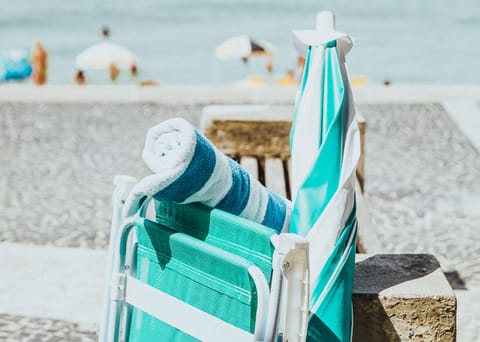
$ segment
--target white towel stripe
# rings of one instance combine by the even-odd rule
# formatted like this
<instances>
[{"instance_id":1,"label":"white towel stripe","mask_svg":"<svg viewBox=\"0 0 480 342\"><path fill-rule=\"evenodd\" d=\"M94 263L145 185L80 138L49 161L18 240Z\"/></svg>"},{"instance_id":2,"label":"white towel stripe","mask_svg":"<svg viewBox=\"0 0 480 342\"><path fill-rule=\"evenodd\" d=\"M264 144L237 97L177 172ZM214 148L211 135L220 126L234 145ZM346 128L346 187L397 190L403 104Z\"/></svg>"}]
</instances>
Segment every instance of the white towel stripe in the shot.
<instances>
[{"instance_id":1,"label":"white towel stripe","mask_svg":"<svg viewBox=\"0 0 480 342\"><path fill-rule=\"evenodd\" d=\"M193 194L184 201L184 203L200 202L201 201L205 204L211 207L214 207L223 199L230 189L232 185L232 177L231 168L229 164L228 159L221 155L219 151L215 149L216 164L211 176L200 190Z\"/></svg>"},{"instance_id":2,"label":"white towel stripe","mask_svg":"<svg viewBox=\"0 0 480 342\"><path fill-rule=\"evenodd\" d=\"M268 193L266 189L255 179L251 177L250 186L250 192L248 201L246 206L240 215L240 216L245 217L257 222L262 222L266 213L268 202Z\"/></svg>"}]
</instances>

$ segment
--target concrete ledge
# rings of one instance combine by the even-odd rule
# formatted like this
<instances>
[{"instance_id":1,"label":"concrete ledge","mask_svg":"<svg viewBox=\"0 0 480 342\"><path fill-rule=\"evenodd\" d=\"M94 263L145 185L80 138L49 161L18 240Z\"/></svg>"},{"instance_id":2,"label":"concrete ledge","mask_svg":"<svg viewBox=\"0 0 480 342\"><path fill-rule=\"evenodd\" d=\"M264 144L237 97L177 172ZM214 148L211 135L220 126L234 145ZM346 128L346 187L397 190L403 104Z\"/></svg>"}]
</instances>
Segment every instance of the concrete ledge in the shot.
<instances>
[{"instance_id":1,"label":"concrete ledge","mask_svg":"<svg viewBox=\"0 0 480 342\"><path fill-rule=\"evenodd\" d=\"M296 92L296 87L249 87L230 85L170 85L150 87L141 87L137 85L87 85L83 86L71 85L53 85L37 86L21 84L2 84L0 88L0 102L66 103L159 103L167 105L188 105L222 103L268 103L293 104Z\"/></svg>"},{"instance_id":2,"label":"concrete ledge","mask_svg":"<svg viewBox=\"0 0 480 342\"><path fill-rule=\"evenodd\" d=\"M457 305L454 293L442 272L439 264L434 256L425 254L382 254L370 255L357 255L355 280L353 294L354 318L354 341L376 341L380 342L391 341L438 341L447 342L456 340L456 309Z\"/></svg>"},{"instance_id":3,"label":"concrete ledge","mask_svg":"<svg viewBox=\"0 0 480 342\"><path fill-rule=\"evenodd\" d=\"M102 250L91 250L85 249L5 243L0 243L0 272L2 276L0 283L0 313L31 317L50 318L86 324L98 324L100 320L103 301L107 252Z\"/></svg>"},{"instance_id":4,"label":"concrete ledge","mask_svg":"<svg viewBox=\"0 0 480 342\"><path fill-rule=\"evenodd\" d=\"M480 108L477 102L472 100L468 101L464 100L451 100L449 101L442 101L442 105L449 114L451 119L457 126L468 138L477 150L480 152L480 136L477 131L480 127Z\"/></svg>"},{"instance_id":5,"label":"concrete ledge","mask_svg":"<svg viewBox=\"0 0 480 342\"><path fill-rule=\"evenodd\" d=\"M49 84L41 87L28 84L0 84L0 102L84 103L94 102L111 103L142 103L149 102L167 104L186 104L184 105L220 103L285 104L293 105L298 87L277 87L273 86L251 87L229 84L163 85L151 87L141 87L137 85L90 85L80 86L69 84ZM480 85L472 85L397 84L386 87L382 85L371 84L371 85L352 87L356 103L421 103L438 102L451 100L458 101L464 100L473 101L480 101Z\"/></svg>"}]
</instances>

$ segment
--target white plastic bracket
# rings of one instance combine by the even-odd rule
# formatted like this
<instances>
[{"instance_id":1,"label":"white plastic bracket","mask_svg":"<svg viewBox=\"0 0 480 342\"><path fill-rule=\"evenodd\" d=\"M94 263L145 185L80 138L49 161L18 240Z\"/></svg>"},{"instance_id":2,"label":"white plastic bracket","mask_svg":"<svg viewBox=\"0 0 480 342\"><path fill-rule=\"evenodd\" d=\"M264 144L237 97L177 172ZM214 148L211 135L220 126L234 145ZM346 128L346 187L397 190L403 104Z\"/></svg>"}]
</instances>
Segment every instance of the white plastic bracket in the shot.
<instances>
[{"instance_id":1,"label":"white plastic bracket","mask_svg":"<svg viewBox=\"0 0 480 342\"><path fill-rule=\"evenodd\" d=\"M123 301L125 300L126 288L126 275L122 273L119 273L112 277L111 290L111 291L110 295L113 300L118 301Z\"/></svg>"},{"instance_id":2,"label":"white plastic bracket","mask_svg":"<svg viewBox=\"0 0 480 342\"><path fill-rule=\"evenodd\" d=\"M353 45L353 39L345 33L340 31L336 31L335 26L335 17L333 13L329 11L322 11L317 14L316 23L316 30L296 30L292 32L293 43L300 56L305 56L309 46L316 46L325 45L332 41L337 41L337 48L341 49L343 56L346 55Z\"/></svg>"},{"instance_id":3,"label":"white plastic bracket","mask_svg":"<svg viewBox=\"0 0 480 342\"><path fill-rule=\"evenodd\" d=\"M309 264L308 258L309 252L309 243L307 239L298 235L285 233L279 235L277 248L280 258L280 263L282 272L286 280L286 285L282 289L282 297L285 298L284 305L283 330L283 340L293 342L301 342L306 340L306 334L308 325L309 303L309 274L308 270Z\"/></svg>"},{"instance_id":4,"label":"white plastic bracket","mask_svg":"<svg viewBox=\"0 0 480 342\"><path fill-rule=\"evenodd\" d=\"M125 203L126 200L132 188L138 180L136 178L124 175L115 175L113 182L115 186L114 192L112 197L113 207L121 209Z\"/></svg>"}]
</instances>

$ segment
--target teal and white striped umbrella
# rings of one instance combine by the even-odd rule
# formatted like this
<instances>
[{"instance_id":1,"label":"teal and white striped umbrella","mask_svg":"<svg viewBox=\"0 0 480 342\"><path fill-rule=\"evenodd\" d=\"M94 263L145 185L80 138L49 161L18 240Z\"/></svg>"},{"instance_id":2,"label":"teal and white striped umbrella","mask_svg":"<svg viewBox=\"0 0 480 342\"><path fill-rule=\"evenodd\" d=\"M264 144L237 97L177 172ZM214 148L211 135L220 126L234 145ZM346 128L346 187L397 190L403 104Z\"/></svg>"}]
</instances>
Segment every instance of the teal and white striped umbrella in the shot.
<instances>
[{"instance_id":1,"label":"teal and white striped umbrella","mask_svg":"<svg viewBox=\"0 0 480 342\"><path fill-rule=\"evenodd\" d=\"M356 232L355 189L355 171L360 152L359 132L355 116L355 109L345 63L345 56L353 45L352 39L346 34L335 30L334 15L330 12L320 12L317 17L317 30L293 31L293 40L298 52L306 58L305 68L302 83L297 98L295 115L291 133L292 177L292 191L294 202L290 231L307 237L310 243L310 271L311 313L308 331L309 339L325 341L350 341L352 324L351 297L353 282Z\"/></svg>"}]
</instances>

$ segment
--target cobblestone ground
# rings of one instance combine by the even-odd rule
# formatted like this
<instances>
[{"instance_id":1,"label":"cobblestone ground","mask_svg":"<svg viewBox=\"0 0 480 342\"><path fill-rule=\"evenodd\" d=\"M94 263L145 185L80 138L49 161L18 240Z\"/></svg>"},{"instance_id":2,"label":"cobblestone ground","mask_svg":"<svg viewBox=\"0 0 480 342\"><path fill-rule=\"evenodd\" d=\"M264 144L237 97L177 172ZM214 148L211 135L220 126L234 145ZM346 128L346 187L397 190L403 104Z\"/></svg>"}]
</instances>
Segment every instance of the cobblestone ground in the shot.
<instances>
[{"instance_id":1,"label":"cobblestone ground","mask_svg":"<svg viewBox=\"0 0 480 342\"><path fill-rule=\"evenodd\" d=\"M145 176L148 172L141 158L145 135L148 128L161 121L174 116L181 116L196 122L200 108L172 108L156 105L68 104L64 105L22 104L3 104L0 108L0 190L0 241L18 242L62 246L98 248L106 248L111 216L110 200L113 187L112 181L115 174L126 174L137 177Z\"/></svg>"},{"instance_id":2,"label":"cobblestone ground","mask_svg":"<svg viewBox=\"0 0 480 342\"><path fill-rule=\"evenodd\" d=\"M88 326L83 326L78 324L48 319L17 316L0 314L0 341L11 342L93 342L98 340L98 336L96 331L96 327Z\"/></svg>"},{"instance_id":3,"label":"cobblestone ground","mask_svg":"<svg viewBox=\"0 0 480 342\"><path fill-rule=\"evenodd\" d=\"M423 252L435 254L446 271L457 270L469 285L480 285L480 263L478 259L480 252L480 168L480 154L453 124L440 105L377 105L361 107L368 124L366 140L366 195L371 216L378 230L383 249L387 252Z\"/></svg>"},{"instance_id":4,"label":"cobblestone ground","mask_svg":"<svg viewBox=\"0 0 480 342\"><path fill-rule=\"evenodd\" d=\"M197 124L201 107L168 107L151 104L138 105L86 104L1 104L0 109L0 241L31 243L45 245L97 248L106 248L111 211L110 198L113 189L112 178L116 173L142 177L148 173L140 157L146 130L152 125L169 117L182 116ZM366 163L366 194L372 219L378 230L382 249L386 252L425 252L434 254L440 261L445 271L458 271L465 280L467 288L480 288L480 182L480 155L450 120L441 106L436 104L414 105L396 104L392 105L365 105L359 107L367 120ZM97 327L85 328L72 323L6 315L0 315L0 340L15 341L94 341ZM477 318L479 313L470 306L459 311L459 341L480 341L480 324ZM462 292L462 302L469 303L469 290ZM478 303L478 290L473 301Z\"/></svg>"}]
</instances>

